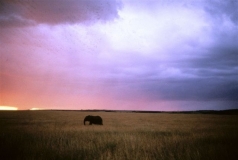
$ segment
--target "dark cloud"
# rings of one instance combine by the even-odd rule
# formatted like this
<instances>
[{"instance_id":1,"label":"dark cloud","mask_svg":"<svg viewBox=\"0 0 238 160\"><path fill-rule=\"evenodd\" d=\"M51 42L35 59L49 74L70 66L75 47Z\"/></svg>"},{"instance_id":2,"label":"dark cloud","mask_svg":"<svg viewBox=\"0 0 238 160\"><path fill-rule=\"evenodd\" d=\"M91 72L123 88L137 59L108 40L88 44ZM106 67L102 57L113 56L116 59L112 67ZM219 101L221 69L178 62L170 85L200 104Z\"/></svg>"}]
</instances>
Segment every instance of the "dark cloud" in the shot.
<instances>
[{"instance_id":1,"label":"dark cloud","mask_svg":"<svg viewBox=\"0 0 238 160\"><path fill-rule=\"evenodd\" d=\"M227 1L219 0L208 0L210 1L205 1L204 9L211 14L212 17L219 21L223 18L224 18L224 16L230 19L235 23L238 24L238 9L237 11L238 5L238 1L236 0L225 0Z\"/></svg>"},{"instance_id":2,"label":"dark cloud","mask_svg":"<svg viewBox=\"0 0 238 160\"><path fill-rule=\"evenodd\" d=\"M168 76L159 74L163 72L163 69L156 70L157 67L151 68L150 74L157 78L149 78L142 81L137 87L141 88L140 93L144 93L146 97L156 100L157 99L175 100L208 101L218 100L227 101L237 101L238 97L238 61L237 63L238 55L238 48L235 46L213 46L212 48L206 49L208 53L198 58L192 56L188 59L178 59L175 61L167 61L165 64L171 68L177 69L181 72L177 75L170 76L169 73L165 72ZM161 62L147 61L148 65L161 64Z\"/></svg>"},{"instance_id":3,"label":"dark cloud","mask_svg":"<svg viewBox=\"0 0 238 160\"><path fill-rule=\"evenodd\" d=\"M174 100L178 100L203 101L212 101L216 100L229 101L236 101L238 98L238 84L235 80L231 81L225 80L227 79L205 78L207 79L175 80L171 79L154 81L149 81L143 85L143 92L146 92L148 97L153 99Z\"/></svg>"},{"instance_id":4,"label":"dark cloud","mask_svg":"<svg viewBox=\"0 0 238 160\"><path fill-rule=\"evenodd\" d=\"M126 98L131 96L126 95L128 93L138 98L138 95L143 95L140 97L146 97L151 100L187 101L223 101L228 103L233 102L237 105L238 95L238 45L237 47L238 42L237 31L229 30L229 28L223 27L223 31L213 27L214 30L209 34L213 40L211 44L200 44L196 42L195 50L183 52L183 46L172 52L170 60L161 60L151 57L136 56L130 64L132 69L128 71L127 66L122 66L116 70L118 75L126 75L132 80L119 82L120 85L119 90ZM133 68L137 68L140 72L133 71ZM188 56L181 57L186 54ZM182 45L187 45L187 43Z\"/></svg>"},{"instance_id":5,"label":"dark cloud","mask_svg":"<svg viewBox=\"0 0 238 160\"><path fill-rule=\"evenodd\" d=\"M152 67L148 67L145 71L141 70L141 74L131 72L131 73L126 72L121 69L121 71L117 70L117 75L125 75L125 77L120 79L116 78L111 78L111 83L106 83L111 88L116 90L114 92L118 94L121 98L130 99L137 99L142 97L150 100L151 101L163 100L174 101L237 101L238 97L238 82L237 67L238 65L226 68L220 68L219 62L208 65L210 60L215 57L210 56L209 59L199 60L199 63L194 59L189 62L182 60L179 62L167 62L167 66L168 65L181 71L181 73L173 75L168 71L163 71L163 68L156 67L155 63L159 64L162 62L150 60L142 63ZM201 63L206 63L207 67Z\"/></svg>"},{"instance_id":6,"label":"dark cloud","mask_svg":"<svg viewBox=\"0 0 238 160\"><path fill-rule=\"evenodd\" d=\"M119 8L121 7L121 3L116 0L56 0L38 0L34 1L34 0L29 1L13 0L12 1L6 0L2 0L0 3L0 21L1 27L18 26L22 26L37 23L53 24L68 23L76 23L96 21L106 21L111 20L117 17L118 15L117 13Z\"/></svg>"}]
</instances>

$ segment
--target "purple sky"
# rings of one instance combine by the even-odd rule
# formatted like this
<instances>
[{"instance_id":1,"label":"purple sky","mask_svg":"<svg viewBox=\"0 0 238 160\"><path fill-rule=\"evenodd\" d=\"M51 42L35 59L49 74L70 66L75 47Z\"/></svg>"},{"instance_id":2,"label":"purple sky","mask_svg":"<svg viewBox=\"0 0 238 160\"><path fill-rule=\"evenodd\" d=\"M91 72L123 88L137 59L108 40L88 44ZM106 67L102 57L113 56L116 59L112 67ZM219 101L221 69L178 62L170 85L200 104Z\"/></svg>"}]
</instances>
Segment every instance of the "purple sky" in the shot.
<instances>
[{"instance_id":1,"label":"purple sky","mask_svg":"<svg viewBox=\"0 0 238 160\"><path fill-rule=\"evenodd\" d=\"M213 109L217 110L238 108L238 0L232 0L127 0L29 0L1 0L0 5L0 106L12 106L21 109L41 108L48 109L105 109L128 110L208 110Z\"/></svg>"}]
</instances>

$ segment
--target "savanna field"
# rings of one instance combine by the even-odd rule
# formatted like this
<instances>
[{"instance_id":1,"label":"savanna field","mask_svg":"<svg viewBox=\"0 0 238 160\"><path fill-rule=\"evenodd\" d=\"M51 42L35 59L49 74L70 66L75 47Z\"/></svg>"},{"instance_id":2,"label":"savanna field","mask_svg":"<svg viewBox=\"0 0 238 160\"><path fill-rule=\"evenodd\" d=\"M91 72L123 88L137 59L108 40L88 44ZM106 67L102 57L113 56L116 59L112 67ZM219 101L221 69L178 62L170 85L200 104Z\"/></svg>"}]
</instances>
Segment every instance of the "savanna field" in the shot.
<instances>
[{"instance_id":1,"label":"savanna field","mask_svg":"<svg viewBox=\"0 0 238 160\"><path fill-rule=\"evenodd\" d=\"M69 159L89 160L96 159L106 159L111 160L115 159L122 160L130 160L134 159L149 160L157 159L166 160L211 160L215 159L228 160L235 160L238 156L238 115L197 114L186 114L178 113L174 114L168 113L143 113L121 112L93 112L71 111L0 111L0 160L11 159L58 159L64 160ZM83 125L84 117L88 115L100 115L103 119L103 125Z\"/></svg>"}]
</instances>

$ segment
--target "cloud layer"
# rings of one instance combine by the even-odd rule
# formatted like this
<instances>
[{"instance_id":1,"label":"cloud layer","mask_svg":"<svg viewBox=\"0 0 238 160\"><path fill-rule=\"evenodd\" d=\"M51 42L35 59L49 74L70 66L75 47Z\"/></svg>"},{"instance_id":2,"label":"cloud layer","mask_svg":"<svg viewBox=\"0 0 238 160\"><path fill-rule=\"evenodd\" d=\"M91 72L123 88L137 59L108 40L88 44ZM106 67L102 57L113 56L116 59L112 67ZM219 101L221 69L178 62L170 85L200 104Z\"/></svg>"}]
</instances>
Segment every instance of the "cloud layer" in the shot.
<instances>
[{"instance_id":1,"label":"cloud layer","mask_svg":"<svg viewBox=\"0 0 238 160\"><path fill-rule=\"evenodd\" d=\"M149 1L85 1L34 1L30 2L12 1L2 1L0 8L0 40L1 46L0 51L1 55L0 64L1 105L14 106L21 108L51 108L80 109L85 108L156 110L185 110L208 109L221 109L238 108L238 46L237 0L220 1L216 0L206 1Z\"/></svg>"},{"instance_id":2,"label":"cloud layer","mask_svg":"<svg viewBox=\"0 0 238 160\"><path fill-rule=\"evenodd\" d=\"M0 17L1 27L22 26L41 24L47 24L52 25L66 23L72 24L85 22L100 21L106 21L111 20L118 17L117 10L121 7L121 3L116 0L68 0L70 1L62 0L55 0L25 1L13 1L3 0L0 4Z\"/></svg>"}]
</instances>

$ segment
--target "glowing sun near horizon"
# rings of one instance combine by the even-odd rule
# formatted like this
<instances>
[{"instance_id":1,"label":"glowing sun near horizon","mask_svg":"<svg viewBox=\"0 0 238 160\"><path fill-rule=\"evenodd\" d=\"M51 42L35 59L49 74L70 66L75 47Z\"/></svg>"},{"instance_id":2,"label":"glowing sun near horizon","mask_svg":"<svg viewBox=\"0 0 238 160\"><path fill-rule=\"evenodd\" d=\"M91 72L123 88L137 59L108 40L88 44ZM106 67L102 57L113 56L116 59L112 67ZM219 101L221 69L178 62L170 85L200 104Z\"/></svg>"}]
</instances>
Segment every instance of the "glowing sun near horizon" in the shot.
<instances>
[{"instance_id":1,"label":"glowing sun near horizon","mask_svg":"<svg viewBox=\"0 0 238 160\"><path fill-rule=\"evenodd\" d=\"M44 108L32 108L29 110L44 110Z\"/></svg>"},{"instance_id":2,"label":"glowing sun near horizon","mask_svg":"<svg viewBox=\"0 0 238 160\"><path fill-rule=\"evenodd\" d=\"M17 107L7 106L0 106L0 110L18 110L18 108Z\"/></svg>"}]
</instances>

